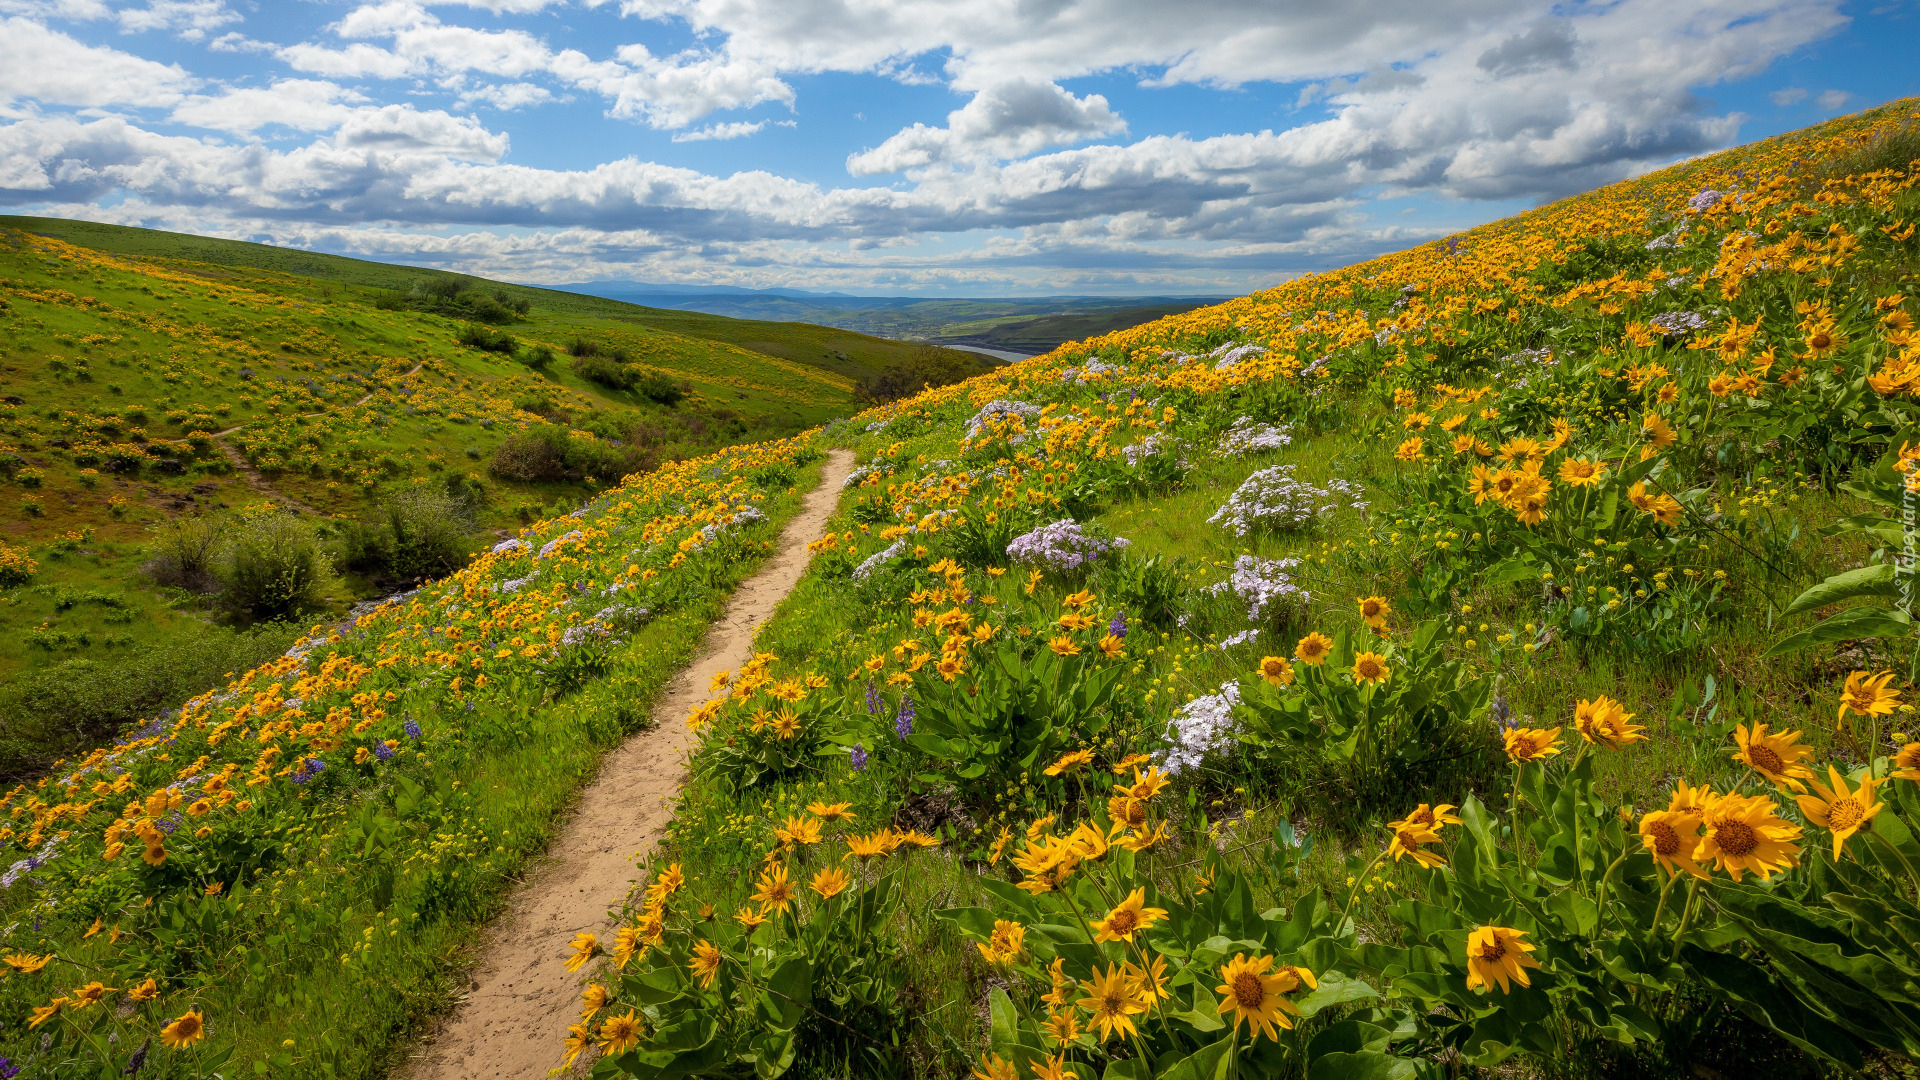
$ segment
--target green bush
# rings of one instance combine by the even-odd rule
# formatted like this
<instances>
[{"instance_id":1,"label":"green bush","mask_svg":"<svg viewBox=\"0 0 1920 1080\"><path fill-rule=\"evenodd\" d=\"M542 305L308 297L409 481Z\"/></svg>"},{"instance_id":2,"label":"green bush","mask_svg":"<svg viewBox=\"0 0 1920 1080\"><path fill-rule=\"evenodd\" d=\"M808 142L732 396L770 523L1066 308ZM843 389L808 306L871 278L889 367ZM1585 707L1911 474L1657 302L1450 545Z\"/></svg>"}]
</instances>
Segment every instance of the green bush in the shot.
<instances>
[{"instance_id":1,"label":"green bush","mask_svg":"<svg viewBox=\"0 0 1920 1080\"><path fill-rule=\"evenodd\" d=\"M576 356L569 365L576 374L609 389L618 390L631 390L640 379L641 374L636 368L597 354Z\"/></svg>"},{"instance_id":2,"label":"green bush","mask_svg":"<svg viewBox=\"0 0 1920 1080\"><path fill-rule=\"evenodd\" d=\"M472 556L473 522L467 500L444 489L415 487L384 500L372 521L354 523L345 530L345 565L359 571L381 573L402 579L417 579L449 573L465 565Z\"/></svg>"},{"instance_id":3,"label":"green bush","mask_svg":"<svg viewBox=\"0 0 1920 1080\"><path fill-rule=\"evenodd\" d=\"M518 343L513 336L502 331L493 330L479 323L468 323L463 326L457 339L460 345L484 351L511 355L518 347Z\"/></svg>"},{"instance_id":4,"label":"green bush","mask_svg":"<svg viewBox=\"0 0 1920 1080\"><path fill-rule=\"evenodd\" d=\"M158 584L188 589L197 592L212 592L218 587L216 566L220 545L221 530L214 520L204 516L180 517L157 529L145 571Z\"/></svg>"},{"instance_id":5,"label":"green bush","mask_svg":"<svg viewBox=\"0 0 1920 1080\"><path fill-rule=\"evenodd\" d=\"M511 438L496 450L487 468L496 478L524 482L550 482L578 480L588 476L614 480L643 466L643 455L633 448L617 449L600 440L574 436L564 428L543 423Z\"/></svg>"},{"instance_id":6,"label":"green bush","mask_svg":"<svg viewBox=\"0 0 1920 1080\"><path fill-rule=\"evenodd\" d=\"M334 582L334 573L314 526L294 515L276 510L240 514L229 525L229 535L216 565L218 579L224 588L221 601L236 616L255 620L281 618L322 606L327 590Z\"/></svg>"}]
</instances>

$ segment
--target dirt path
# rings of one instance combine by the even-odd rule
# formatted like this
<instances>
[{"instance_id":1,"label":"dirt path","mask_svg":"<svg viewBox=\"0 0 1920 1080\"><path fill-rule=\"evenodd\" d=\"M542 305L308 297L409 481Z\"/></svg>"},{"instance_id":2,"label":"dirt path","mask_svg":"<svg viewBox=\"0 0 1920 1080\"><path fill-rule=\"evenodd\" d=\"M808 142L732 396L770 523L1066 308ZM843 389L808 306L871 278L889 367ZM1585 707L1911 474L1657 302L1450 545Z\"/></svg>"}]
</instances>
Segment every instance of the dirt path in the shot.
<instances>
[{"instance_id":1,"label":"dirt path","mask_svg":"<svg viewBox=\"0 0 1920 1080\"><path fill-rule=\"evenodd\" d=\"M656 727L634 736L607 757L543 862L511 898L509 909L486 933L469 994L435 1036L396 1074L410 1080L542 1080L561 1060L566 1029L578 1011L582 978L563 969L567 943L580 931L596 931L605 942L615 928L608 917L635 884L634 859L652 849L671 815L668 801L680 784L692 738L681 721L708 698L710 680L719 670L740 668L751 658L754 635L802 575L808 562L806 545L821 536L854 460L848 451L831 453L821 482L783 532L779 554L734 593L722 617L711 626L697 658L675 678L655 710Z\"/></svg>"}]
</instances>

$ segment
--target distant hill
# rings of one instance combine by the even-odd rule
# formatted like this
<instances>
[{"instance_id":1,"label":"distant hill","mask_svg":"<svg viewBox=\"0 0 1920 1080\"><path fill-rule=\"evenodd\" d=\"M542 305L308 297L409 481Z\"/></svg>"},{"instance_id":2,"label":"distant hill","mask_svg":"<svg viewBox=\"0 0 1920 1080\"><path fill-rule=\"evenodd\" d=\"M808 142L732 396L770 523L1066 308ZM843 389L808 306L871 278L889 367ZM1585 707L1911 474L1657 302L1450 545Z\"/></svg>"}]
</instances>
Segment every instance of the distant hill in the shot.
<instances>
[{"instance_id":1,"label":"distant hill","mask_svg":"<svg viewBox=\"0 0 1920 1080\"><path fill-rule=\"evenodd\" d=\"M964 346L980 346L1029 354L1042 353L1068 341L1116 331L1220 301L1224 297L1132 297L1066 296L1007 298L942 298L861 296L782 289L753 290L734 287L692 287L613 281L561 285L564 290L664 308L749 320L815 323L883 337Z\"/></svg>"}]
</instances>

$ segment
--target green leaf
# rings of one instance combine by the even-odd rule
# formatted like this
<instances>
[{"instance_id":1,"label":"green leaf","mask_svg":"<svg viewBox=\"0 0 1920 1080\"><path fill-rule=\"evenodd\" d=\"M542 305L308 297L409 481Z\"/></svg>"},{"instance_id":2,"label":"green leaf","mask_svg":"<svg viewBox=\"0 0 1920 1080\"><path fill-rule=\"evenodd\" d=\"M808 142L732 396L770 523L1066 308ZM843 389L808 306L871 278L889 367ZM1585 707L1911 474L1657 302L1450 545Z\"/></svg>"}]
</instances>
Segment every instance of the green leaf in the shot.
<instances>
[{"instance_id":1,"label":"green leaf","mask_svg":"<svg viewBox=\"0 0 1920 1080\"><path fill-rule=\"evenodd\" d=\"M1410 1080L1417 1075L1417 1067L1414 1061L1371 1050L1356 1052L1339 1052L1315 1059L1308 1070L1308 1080Z\"/></svg>"},{"instance_id":2,"label":"green leaf","mask_svg":"<svg viewBox=\"0 0 1920 1080\"><path fill-rule=\"evenodd\" d=\"M1872 637L1902 637L1911 632L1911 618L1902 612L1895 609L1856 608L1846 610L1812 627L1779 641L1762 655L1762 659L1842 640Z\"/></svg>"},{"instance_id":3,"label":"green leaf","mask_svg":"<svg viewBox=\"0 0 1920 1080\"><path fill-rule=\"evenodd\" d=\"M1862 567L1829 577L1805 591L1789 604L1783 614L1794 615L1858 596L1897 596L1896 568L1891 562Z\"/></svg>"},{"instance_id":4,"label":"green leaf","mask_svg":"<svg viewBox=\"0 0 1920 1080\"><path fill-rule=\"evenodd\" d=\"M1003 988L995 987L989 991L990 1031L990 1048L995 1054L1008 1055L1018 1040L1018 1016L1010 998Z\"/></svg>"},{"instance_id":5,"label":"green leaf","mask_svg":"<svg viewBox=\"0 0 1920 1080\"><path fill-rule=\"evenodd\" d=\"M1159 1080L1225 1080L1228 1064L1228 1053L1232 1040L1228 1038L1203 1047L1186 1057L1176 1061L1159 1073Z\"/></svg>"}]
</instances>

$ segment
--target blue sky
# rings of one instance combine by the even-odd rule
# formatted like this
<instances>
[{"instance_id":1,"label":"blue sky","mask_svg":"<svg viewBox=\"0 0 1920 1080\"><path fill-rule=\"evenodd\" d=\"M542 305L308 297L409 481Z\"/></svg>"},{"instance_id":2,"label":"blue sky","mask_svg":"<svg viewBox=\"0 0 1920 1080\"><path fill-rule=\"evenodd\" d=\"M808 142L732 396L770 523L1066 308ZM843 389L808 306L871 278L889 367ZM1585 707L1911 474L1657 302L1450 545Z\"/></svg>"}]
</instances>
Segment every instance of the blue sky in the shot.
<instances>
[{"instance_id":1,"label":"blue sky","mask_svg":"<svg viewBox=\"0 0 1920 1080\"><path fill-rule=\"evenodd\" d=\"M204 0L0 0L0 207L268 241L544 284L611 279L936 295L1236 293L1415 243L1672 162L1920 92L1920 4L1785 0L1538 2L1531 0L1353 0L1339 5L1268 0L896 0L383 0L379 2Z\"/></svg>"}]
</instances>

